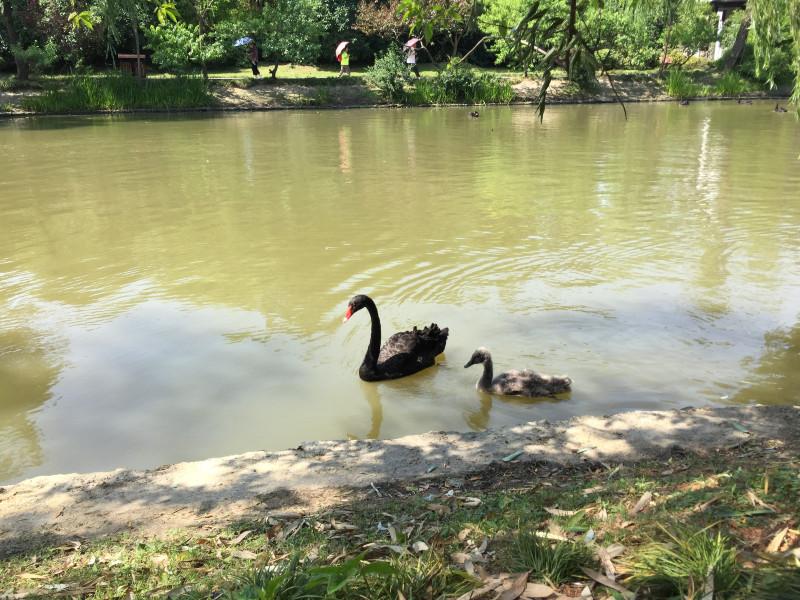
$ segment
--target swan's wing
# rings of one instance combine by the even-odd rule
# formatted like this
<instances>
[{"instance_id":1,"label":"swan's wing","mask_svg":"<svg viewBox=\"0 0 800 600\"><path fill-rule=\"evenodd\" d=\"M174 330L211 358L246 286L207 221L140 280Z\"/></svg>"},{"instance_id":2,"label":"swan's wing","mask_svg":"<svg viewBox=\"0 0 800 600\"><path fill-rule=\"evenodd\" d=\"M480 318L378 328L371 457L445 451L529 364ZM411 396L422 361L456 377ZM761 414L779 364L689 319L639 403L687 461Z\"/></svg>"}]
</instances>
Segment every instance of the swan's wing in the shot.
<instances>
[{"instance_id":1,"label":"swan's wing","mask_svg":"<svg viewBox=\"0 0 800 600\"><path fill-rule=\"evenodd\" d=\"M528 379L526 374L530 372L513 370L502 373L495 377L492 383L492 387L501 394L508 395L525 395Z\"/></svg>"},{"instance_id":2,"label":"swan's wing","mask_svg":"<svg viewBox=\"0 0 800 600\"><path fill-rule=\"evenodd\" d=\"M448 328L440 329L436 324L432 324L421 330L415 328L411 331L399 332L389 337L380 350L378 358L380 364L401 355L409 355L413 361L422 360L426 362L443 352L448 335Z\"/></svg>"}]
</instances>

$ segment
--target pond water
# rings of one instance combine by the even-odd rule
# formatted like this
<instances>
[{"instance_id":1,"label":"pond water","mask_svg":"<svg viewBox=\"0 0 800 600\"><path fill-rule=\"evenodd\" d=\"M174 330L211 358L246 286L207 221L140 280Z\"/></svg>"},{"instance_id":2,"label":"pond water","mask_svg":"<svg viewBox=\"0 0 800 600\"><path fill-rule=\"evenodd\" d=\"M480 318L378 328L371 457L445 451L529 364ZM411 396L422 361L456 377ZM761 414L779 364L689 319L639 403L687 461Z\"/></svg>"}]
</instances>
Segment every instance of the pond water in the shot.
<instances>
[{"instance_id":1,"label":"pond water","mask_svg":"<svg viewBox=\"0 0 800 600\"><path fill-rule=\"evenodd\" d=\"M86 117L0 121L0 483L40 474L162 464L259 449L283 449L311 439L389 437L432 430L477 430L535 419L560 419L580 414L734 403L799 403L800 390L800 127L792 116L772 113L772 104L630 105L627 123L619 106L551 107L540 125L530 107L480 109L480 119L469 119L467 109L312 111L160 118ZM340 322L350 296L368 292L380 309L385 334L434 321L451 329L439 366L397 381L368 385L356 377L370 334L366 311ZM493 398L474 390L480 367L462 368L472 351L483 344L493 351L496 369L529 368L573 377L573 393L547 401Z\"/></svg>"}]
</instances>

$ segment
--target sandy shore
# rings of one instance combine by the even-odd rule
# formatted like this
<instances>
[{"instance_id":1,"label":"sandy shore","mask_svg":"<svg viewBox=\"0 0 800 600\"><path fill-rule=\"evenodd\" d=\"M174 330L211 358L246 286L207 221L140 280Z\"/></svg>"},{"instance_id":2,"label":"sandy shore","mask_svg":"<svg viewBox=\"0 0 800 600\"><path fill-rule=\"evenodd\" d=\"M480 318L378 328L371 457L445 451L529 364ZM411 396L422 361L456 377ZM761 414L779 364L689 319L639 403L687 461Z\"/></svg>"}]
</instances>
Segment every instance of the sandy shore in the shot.
<instances>
[{"instance_id":1,"label":"sandy shore","mask_svg":"<svg viewBox=\"0 0 800 600\"><path fill-rule=\"evenodd\" d=\"M258 452L177 464L144 471L120 469L109 472L37 477L0 489L0 557L40 543L95 538L125 531L157 536L178 528L195 528L263 515L270 511L315 511L351 498L354 490L395 482L486 472L506 457L521 462L545 462L567 465L585 462L628 463L665 456L676 451L707 453L734 446L754 437L780 440L789 447L797 446L800 438L800 406L753 406L650 412L628 412L606 417L579 417L562 422L535 421L501 429L466 433L433 432L390 440L307 442L295 449L278 452Z\"/></svg>"}]
</instances>

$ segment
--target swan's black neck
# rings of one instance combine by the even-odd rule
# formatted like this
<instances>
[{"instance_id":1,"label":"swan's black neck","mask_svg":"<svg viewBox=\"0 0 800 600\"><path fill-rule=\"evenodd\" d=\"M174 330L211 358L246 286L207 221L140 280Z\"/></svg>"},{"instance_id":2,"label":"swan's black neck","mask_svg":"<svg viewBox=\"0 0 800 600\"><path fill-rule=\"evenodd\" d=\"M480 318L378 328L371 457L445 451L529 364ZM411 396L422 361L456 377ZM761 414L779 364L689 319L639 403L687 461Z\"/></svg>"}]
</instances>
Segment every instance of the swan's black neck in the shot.
<instances>
[{"instance_id":1,"label":"swan's black neck","mask_svg":"<svg viewBox=\"0 0 800 600\"><path fill-rule=\"evenodd\" d=\"M487 356L483 362L483 373L481 377L478 382L478 388L486 391L490 391L492 386L493 376L493 363L491 357Z\"/></svg>"},{"instance_id":2,"label":"swan's black neck","mask_svg":"<svg viewBox=\"0 0 800 600\"><path fill-rule=\"evenodd\" d=\"M370 315L371 321L371 335L369 345L361 366L373 371L377 365L377 361L380 349L381 331L381 326L377 308L373 301L368 297L365 306Z\"/></svg>"}]
</instances>

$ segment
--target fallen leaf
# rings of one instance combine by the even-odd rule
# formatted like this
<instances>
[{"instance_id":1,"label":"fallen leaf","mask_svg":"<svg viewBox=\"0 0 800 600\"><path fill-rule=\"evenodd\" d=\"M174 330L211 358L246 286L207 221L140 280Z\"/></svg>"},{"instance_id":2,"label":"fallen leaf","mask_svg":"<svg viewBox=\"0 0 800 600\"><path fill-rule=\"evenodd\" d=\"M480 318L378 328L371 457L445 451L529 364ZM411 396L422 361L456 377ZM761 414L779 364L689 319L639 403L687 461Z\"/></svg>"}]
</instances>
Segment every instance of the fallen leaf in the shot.
<instances>
[{"instance_id":1,"label":"fallen leaf","mask_svg":"<svg viewBox=\"0 0 800 600\"><path fill-rule=\"evenodd\" d=\"M621 593L626 600L634 599L635 594L621 585L607 577L597 572L582 566L581 570L592 579L602 585L617 591Z\"/></svg>"},{"instance_id":2,"label":"fallen leaf","mask_svg":"<svg viewBox=\"0 0 800 600\"><path fill-rule=\"evenodd\" d=\"M251 551L247 550L235 550L231 552L230 557L237 558L245 560L255 560L258 556L257 554Z\"/></svg>"},{"instance_id":3,"label":"fallen leaf","mask_svg":"<svg viewBox=\"0 0 800 600\"><path fill-rule=\"evenodd\" d=\"M458 537L459 541L465 541L471 531L470 528L463 528L459 533L457 537Z\"/></svg>"},{"instance_id":4,"label":"fallen leaf","mask_svg":"<svg viewBox=\"0 0 800 600\"><path fill-rule=\"evenodd\" d=\"M465 497L461 499L464 507L476 507L480 505L482 501L478 498L472 497Z\"/></svg>"},{"instance_id":5,"label":"fallen leaf","mask_svg":"<svg viewBox=\"0 0 800 600\"><path fill-rule=\"evenodd\" d=\"M555 593L555 590L546 585L539 583L528 583L522 597L526 599L541 599L548 598Z\"/></svg>"},{"instance_id":6,"label":"fallen leaf","mask_svg":"<svg viewBox=\"0 0 800 600\"><path fill-rule=\"evenodd\" d=\"M229 545L236 545L240 543L241 542L252 533L252 530L246 530L238 535L238 536L229 542Z\"/></svg>"},{"instance_id":7,"label":"fallen leaf","mask_svg":"<svg viewBox=\"0 0 800 600\"><path fill-rule=\"evenodd\" d=\"M583 598L587 598L591 600L593 598L591 590L588 586L584 586L584 587L581 592L580 597Z\"/></svg>"},{"instance_id":8,"label":"fallen leaf","mask_svg":"<svg viewBox=\"0 0 800 600\"><path fill-rule=\"evenodd\" d=\"M509 462L513 461L522 455L524 451L522 450L518 450L502 458L503 463L504 462Z\"/></svg>"},{"instance_id":9,"label":"fallen leaf","mask_svg":"<svg viewBox=\"0 0 800 600\"><path fill-rule=\"evenodd\" d=\"M490 580L483 586L465 593L458 597L456 600L482 600L487 598L501 585L502 581L496 578L491 580Z\"/></svg>"},{"instance_id":10,"label":"fallen leaf","mask_svg":"<svg viewBox=\"0 0 800 600\"><path fill-rule=\"evenodd\" d=\"M768 510L775 512L775 508L761 500L753 490L749 489L745 492L748 498L753 506L759 506Z\"/></svg>"},{"instance_id":11,"label":"fallen leaf","mask_svg":"<svg viewBox=\"0 0 800 600\"><path fill-rule=\"evenodd\" d=\"M331 518L331 524L334 530L339 531L353 531L358 529L356 526L345 522L338 522Z\"/></svg>"},{"instance_id":12,"label":"fallen leaf","mask_svg":"<svg viewBox=\"0 0 800 600\"><path fill-rule=\"evenodd\" d=\"M645 492L633 508L631 509L630 514L634 515L646 509L652 499L652 492Z\"/></svg>"},{"instance_id":13,"label":"fallen leaf","mask_svg":"<svg viewBox=\"0 0 800 600\"><path fill-rule=\"evenodd\" d=\"M783 542L785 537L789 533L789 528L785 527L776 533L770 542L766 549L766 551L770 553L774 553L779 552L781 546Z\"/></svg>"},{"instance_id":14,"label":"fallen leaf","mask_svg":"<svg viewBox=\"0 0 800 600\"><path fill-rule=\"evenodd\" d=\"M550 514L556 516L572 516L578 513L580 511L572 510L566 510L560 509L553 507L544 507L545 511Z\"/></svg>"},{"instance_id":15,"label":"fallen leaf","mask_svg":"<svg viewBox=\"0 0 800 600\"><path fill-rule=\"evenodd\" d=\"M19 577L23 579L36 580L48 579L47 578L47 576L37 574L29 573L23 573L18 576Z\"/></svg>"},{"instance_id":16,"label":"fallen leaf","mask_svg":"<svg viewBox=\"0 0 800 600\"><path fill-rule=\"evenodd\" d=\"M693 513L705 512L709 507L713 504L721 499L721 495L717 495L704 502L696 505L692 510Z\"/></svg>"},{"instance_id":17,"label":"fallen leaf","mask_svg":"<svg viewBox=\"0 0 800 600\"><path fill-rule=\"evenodd\" d=\"M605 489L604 486L594 486L596 487L592 487L584 489L583 489L582 493L585 495L588 495L602 491Z\"/></svg>"},{"instance_id":18,"label":"fallen leaf","mask_svg":"<svg viewBox=\"0 0 800 600\"><path fill-rule=\"evenodd\" d=\"M579 449L574 452L577 454L581 454L585 453L594 449L596 449L596 446L593 446L589 447L584 447Z\"/></svg>"},{"instance_id":19,"label":"fallen leaf","mask_svg":"<svg viewBox=\"0 0 800 600\"><path fill-rule=\"evenodd\" d=\"M511 581L509 586L498 598L498 600L515 600L519 598L522 593L526 591L528 577L530 572L526 572L515 576Z\"/></svg>"},{"instance_id":20,"label":"fallen leaf","mask_svg":"<svg viewBox=\"0 0 800 600\"><path fill-rule=\"evenodd\" d=\"M732 426L739 431L743 433L749 434L751 433L746 427L739 423L735 421L732 421Z\"/></svg>"},{"instance_id":21,"label":"fallen leaf","mask_svg":"<svg viewBox=\"0 0 800 600\"><path fill-rule=\"evenodd\" d=\"M397 600L406 600L405 596L403 595L401 591L398 591L398 596Z\"/></svg>"},{"instance_id":22,"label":"fallen leaf","mask_svg":"<svg viewBox=\"0 0 800 600\"><path fill-rule=\"evenodd\" d=\"M395 529L393 525L389 525L387 529L391 540L393 543L397 543L397 534Z\"/></svg>"},{"instance_id":23,"label":"fallen leaf","mask_svg":"<svg viewBox=\"0 0 800 600\"><path fill-rule=\"evenodd\" d=\"M414 552L420 553L429 550L428 546L425 542L421 541L417 541L412 544L412 548Z\"/></svg>"}]
</instances>

